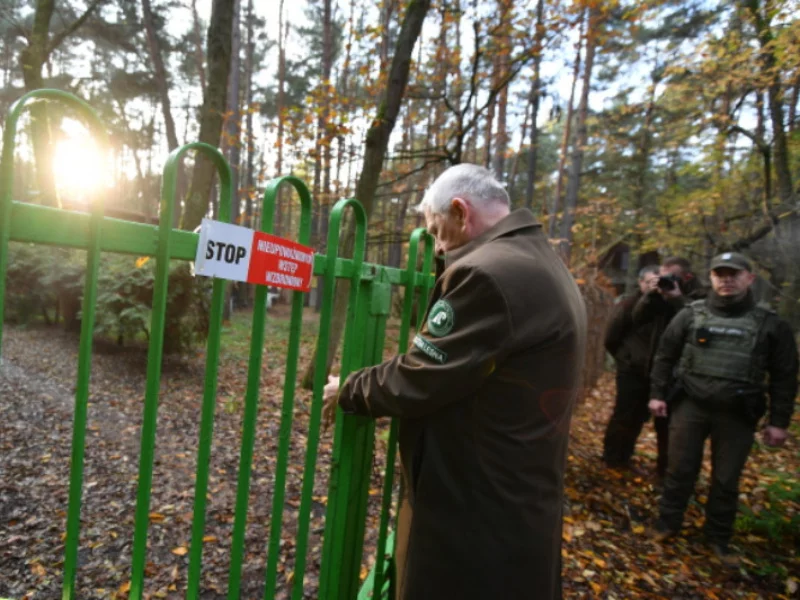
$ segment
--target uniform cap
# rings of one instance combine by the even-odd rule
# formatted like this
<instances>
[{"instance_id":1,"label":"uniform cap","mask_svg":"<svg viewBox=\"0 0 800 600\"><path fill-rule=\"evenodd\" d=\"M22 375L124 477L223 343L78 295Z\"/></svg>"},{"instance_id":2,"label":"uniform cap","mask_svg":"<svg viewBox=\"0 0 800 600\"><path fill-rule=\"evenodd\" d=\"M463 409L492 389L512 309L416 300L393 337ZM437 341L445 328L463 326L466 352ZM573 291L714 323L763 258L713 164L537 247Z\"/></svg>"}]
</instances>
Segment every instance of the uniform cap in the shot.
<instances>
[{"instance_id":1,"label":"uniform cap","mask_svg":"<svg viewBox=\"0 0 800 600\"><path fill-rule=\"evenodd\" d=\"M715 256L710 263L710 270L714 270L720 268L729 268L737 270L746 270L752 273L752 266L748 258L741 254L733 252L728 252Z\"/></svg>"}]
</instances>

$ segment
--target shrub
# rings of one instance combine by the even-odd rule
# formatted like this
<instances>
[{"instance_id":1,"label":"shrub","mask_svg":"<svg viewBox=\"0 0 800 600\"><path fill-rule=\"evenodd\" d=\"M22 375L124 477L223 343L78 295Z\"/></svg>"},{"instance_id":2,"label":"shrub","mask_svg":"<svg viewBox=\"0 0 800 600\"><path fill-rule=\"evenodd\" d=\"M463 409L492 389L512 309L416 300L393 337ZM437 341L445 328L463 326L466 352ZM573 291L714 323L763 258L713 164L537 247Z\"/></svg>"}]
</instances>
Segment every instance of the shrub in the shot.
<instances>
[{"instance_id":1,"label":"shrub","mask_svg":"<svg viewBox=\"0 0 800 600\"><path fill-rule=\"evenodd\" d=\"M75 325L80 308L80 299L82 294L85 256L84 252L62 248L52 248L27 244L11 243L9 247L9 259L6 280L6 298L5 319L11 322L28 323L41 317L45 323L59 322L61 316L68 328ZM50 311L54 314L51 320Z\"/></svg>"},{"instance_id":2,"label":"shrub","mask_svg":"<svg viewBox=\"0 0 800 600\"><path fill-rule=\"evenodd\" d=\"M152 314L152 301L155 279L155 261L134 261L128 257L115 257L105 263L99 287L96 323L96 332L109 337L116 337L118 343L142 336L149 340ZM188 351L206 338L209 324L210 298L210 280L203 278L194 278L187 263L172 262L170 269L165 318L164 351L170 353Z\"/></svg>"},{"instance_id":3,"label":"shrub","mask_svg":"<svg viewBox=\"0 0 800 600\"><path fill-rule=\"evenodd\" d=\"M80 322L85 270L85 251L20 244L11 244L7 279L6 318L9 322L27 323L41 317L48 324L62 320L68 330L77 330ZM155 261L117 255L104 255L101 260L95 318L95 334L114 339L120 344L138 339L149 339L155 274ZM205 339L208 330L211 292L210 279L193 277L188 263L175 261L170 266L165 325L164 348L167 353L187 351ZM54 318L50 318L49 311L54 311Z\"/></svg>"}]
</instances>

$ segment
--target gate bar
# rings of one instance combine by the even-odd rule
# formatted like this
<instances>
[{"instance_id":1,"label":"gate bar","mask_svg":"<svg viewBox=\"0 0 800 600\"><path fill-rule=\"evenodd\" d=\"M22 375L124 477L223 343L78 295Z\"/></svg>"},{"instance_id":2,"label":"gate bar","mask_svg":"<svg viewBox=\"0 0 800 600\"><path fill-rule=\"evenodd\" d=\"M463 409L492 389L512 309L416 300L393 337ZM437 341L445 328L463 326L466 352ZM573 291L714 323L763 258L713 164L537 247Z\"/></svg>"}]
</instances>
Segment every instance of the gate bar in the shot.
<instances>
[{"instance_id":1,"label":"gate bar","mask_svg":"<svg viewBox=\"0 0 800 600\"><path fill-rule=\"evenodd\" d=\"M65 545L64 576L62 587L62 599L67 600L74 597L80 522L87 413L91 367L91 361L100 250L101 228L103 221L103 203L99 193L93 200L89 221L86 266L86 277L84 285L73 428L68 508ZM108 141L105 129L92 108L88 104L71 94L59 90L43 89L30 92L21 97L11 108L6 120L2 158L0 162L0 348L2 340L2 327L4 316L5 279L10 233L11 196L13 185L14 151L18 120L22 112L31 101L50 100L62 102L77 112L86 122L93 134L100 138L101 148L108 148Z\"/></svg>"}]
</instances>

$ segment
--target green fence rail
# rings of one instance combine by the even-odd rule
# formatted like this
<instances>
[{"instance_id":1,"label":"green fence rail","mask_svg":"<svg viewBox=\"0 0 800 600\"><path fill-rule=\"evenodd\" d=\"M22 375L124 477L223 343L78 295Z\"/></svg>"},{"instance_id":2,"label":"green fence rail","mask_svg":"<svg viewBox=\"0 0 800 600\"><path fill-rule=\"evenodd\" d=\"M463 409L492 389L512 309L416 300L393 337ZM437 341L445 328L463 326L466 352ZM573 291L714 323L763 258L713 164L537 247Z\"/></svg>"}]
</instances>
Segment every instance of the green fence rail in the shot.
<instances>
[{"instance_id":1,"label":"green fence rail","mask_svg":"<svg viewBox=\"0 0 800 600\"><path fill-rule=\"evenodd\" d=\"M101 252L154 257L156 266L141 437L129 598L143 598L151 491L152 487L170 260L194 260L199 235L172 229L178 165L188 151L204 153L217 168L220 183L219 220L229 222L233 195L231 169L218 149L201 143L188 144L171 152L164 168L158 227L104 217L101 199L95 201L90 213L66 211L12 200L16 136L20 116L33 102L54 101L62 103L85 121L104 146L106 131L90 107L72 95L55 90L38 90L24 96L11 107L5 123L0 171L0 324L3 318L10 241L87 249L73 428L62 589L62 599L76 598L83 470L96 295ZM367 217L361 204L352 199L339 201L331 211L326 253L314 255L313 274L323 278L323 303L320 316L318 348L297 527L291 597L297 600L310 590L303 589L315 474L318 459L323 391L336 279L348 279L350 286L340 372L343 377L353 370L382 361L386 325L390 314L393 285L404 288L398 352L406 350L414 307L422 311L433 284L431 240L422 228L412 232L405 270L365 262ZM375 450L375 423L370 419L340 415L335 429L318 597L328 599L384 597L389 593L393 536L389 534L393 497L397 431L395 422L390 427L374 568L363 585L361 576L369 484ZM225 282L216 278L213 283L198 447L186 598L201 597L202 552L215 410ZM255 294L228 582L228 598L239 599L251 474L258 413L268 289L257 285ZM263 597L271 600L278 592L278 569L286 484L300 346L304 293L293 291L272 506ZM298 242L309 244L312 202L306 185L290 175L269 181L264 193L260 230L271 234L278 190L284 185L293 188L301 203ZM353 258L338 258L341 223L347 210L355 222L356 240Z\"/></svg>"}]
</instances>

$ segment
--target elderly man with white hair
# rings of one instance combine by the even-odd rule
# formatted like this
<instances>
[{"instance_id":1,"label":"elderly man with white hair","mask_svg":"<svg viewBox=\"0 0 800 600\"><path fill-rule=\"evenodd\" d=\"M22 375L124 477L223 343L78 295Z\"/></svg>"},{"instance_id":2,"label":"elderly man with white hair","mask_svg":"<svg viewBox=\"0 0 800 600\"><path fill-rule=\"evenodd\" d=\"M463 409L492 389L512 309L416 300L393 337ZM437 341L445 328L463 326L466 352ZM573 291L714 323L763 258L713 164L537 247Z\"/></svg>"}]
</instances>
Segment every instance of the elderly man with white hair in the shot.
<instances>
[{"instance_id":1,"label":"elderly man with white hair","mask_svg":"<svg viewBox=\"0 0 800 600\"><path fill-rule=\"evenodd\" d=\"M375 417L390 416L401 418L400 451L408 497L398 525L398 596L410 599L552 599L561 597L560 557L562 533L563 481L571 413L578 391L586 338L585 308L574 280L549 244L541 226L527 209L511 211L508 193L486 168L464 163L447 169L431 186L420 205L445 267L435 286L425 322L407 353L351 374L339 390L336 378L326 387L326 419L332 419L338 405L346 413Z\"/></svg>"}]
</instances>

